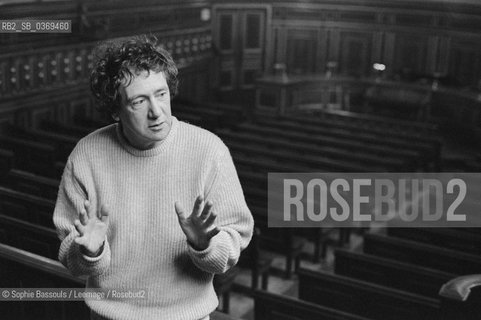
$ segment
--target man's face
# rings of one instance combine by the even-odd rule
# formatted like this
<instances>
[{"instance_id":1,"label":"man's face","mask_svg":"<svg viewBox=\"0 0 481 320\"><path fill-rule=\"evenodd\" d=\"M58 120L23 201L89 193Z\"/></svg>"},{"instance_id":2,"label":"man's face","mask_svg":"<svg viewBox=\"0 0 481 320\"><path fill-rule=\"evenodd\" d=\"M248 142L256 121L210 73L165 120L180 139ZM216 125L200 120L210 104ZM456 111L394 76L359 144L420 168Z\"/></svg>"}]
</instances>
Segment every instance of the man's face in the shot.
<instances>
[{"instance_id":1,"label":"man's face","mask_svg":"<svg viewBox=\"0 0 481 320\"><path fill-rule=\"evenodd\" d=\"M166 79L163 72L143 71L134 77L128 86L120 85L121 105L119 115L120 121L122 125L124 135L133 147L143 150L155 147L161 143L168 135L170 131L172 123L172 119L170 101L170 94Z\"/></svg>"}]
</instances>

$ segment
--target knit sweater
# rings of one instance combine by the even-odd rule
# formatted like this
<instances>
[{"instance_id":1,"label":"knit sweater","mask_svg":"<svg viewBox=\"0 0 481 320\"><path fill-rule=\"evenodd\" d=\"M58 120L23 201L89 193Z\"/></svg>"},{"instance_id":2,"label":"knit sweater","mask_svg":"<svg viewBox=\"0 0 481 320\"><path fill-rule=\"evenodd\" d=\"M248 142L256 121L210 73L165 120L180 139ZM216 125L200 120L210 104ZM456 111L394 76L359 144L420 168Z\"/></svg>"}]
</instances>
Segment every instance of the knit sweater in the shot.
<instances>
[{"instance_id":1,"label":"knit sweater","mask_svg":"<svg viewBox=\"0 0 481 320\"><path fill-rule=\"evenodd\" d=\"M75 275L84 275L88 277L87 288L123 289L145 290L145 299L106 298L98 300L89 299L85 302L95 313L108 319L177 319L200 319L213 312L219 303L212 285L213 274L225 272L237 262L242 249L247 246L252 236L253 220L245 201L240 183L229 150L218 137L207 131L173 118L170 134L156 147L146 150L135 149L124 139L119 125L114 124L98 130L79 141L69 158L63 174L53 218L61 243L58 259ZM210 240L209 248L198 252L190 246L180 227L174 205L177 200L189 215L198 194L214 203L213 210L217 216L215 224L221 231ZM73 224L86 199L99 211L102 205L108 208L109 222L105 244L101 255L93 258L82 254L79 247L73 240L78 234Z\"/></svg>"}]
</instances>

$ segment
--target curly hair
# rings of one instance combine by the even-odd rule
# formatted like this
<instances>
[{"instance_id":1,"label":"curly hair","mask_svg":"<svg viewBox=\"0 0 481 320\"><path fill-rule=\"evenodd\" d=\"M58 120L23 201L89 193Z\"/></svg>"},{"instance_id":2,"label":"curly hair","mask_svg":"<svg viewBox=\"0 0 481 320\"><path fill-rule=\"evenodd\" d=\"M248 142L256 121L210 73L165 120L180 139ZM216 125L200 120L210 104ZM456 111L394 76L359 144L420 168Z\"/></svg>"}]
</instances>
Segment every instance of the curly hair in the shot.
<instances>
[{"instance_id":1,"label":"curly hair","mask_svg":"<svg viewBox=\"0 0 481 320\"><path fill-rule=\"evenodd\" d=\"M92 92L98 103L98 110L112 116L117 115L120 110L121 102L121 98L119 90L120 84L124 83L130 84L134 77L145 71L163 72L168 85L171 97L172 98L177 94L178 84L178 70L170 54L159 46L155 37L139 36L134 38L105 42L99 45L95 50L97 60L93 68L90 78L90 87Z\"/></svg>"}]
</instances>

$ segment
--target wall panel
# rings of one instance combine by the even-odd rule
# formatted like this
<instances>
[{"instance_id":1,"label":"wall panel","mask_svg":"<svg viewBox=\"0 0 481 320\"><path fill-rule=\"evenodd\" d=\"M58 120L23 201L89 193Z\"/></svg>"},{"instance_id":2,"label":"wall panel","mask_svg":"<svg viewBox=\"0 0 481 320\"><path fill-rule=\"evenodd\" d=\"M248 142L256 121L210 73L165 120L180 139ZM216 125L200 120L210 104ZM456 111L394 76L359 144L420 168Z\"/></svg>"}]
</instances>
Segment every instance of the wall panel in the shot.
<instances>
[{"instance_id":1,"label":"wall panel","mask_svg":"<svg viewBox=\"0 0 481 320\"><path fill-rule=\"evenodd\" d=\"M295 73L311 73L315 72L317 65L316 57L317 55L317 30L301 29L292 29L288 31L287 40L287 67L290 72Z\"/></svg>"},{"instance_id":2,"label":"wall panel","mask_svg":"<svg viewBox=\"0 0 481 320\"><path fill-rule=\"evenodd\" d=\"M372 46L373 48L372 40L373 34L367 33L348 31L350 32L341 32L341 39L340 68L340 73L355 76L362 76L370 72L369 71L372 63Z\"/></svg>"}]
</instances>

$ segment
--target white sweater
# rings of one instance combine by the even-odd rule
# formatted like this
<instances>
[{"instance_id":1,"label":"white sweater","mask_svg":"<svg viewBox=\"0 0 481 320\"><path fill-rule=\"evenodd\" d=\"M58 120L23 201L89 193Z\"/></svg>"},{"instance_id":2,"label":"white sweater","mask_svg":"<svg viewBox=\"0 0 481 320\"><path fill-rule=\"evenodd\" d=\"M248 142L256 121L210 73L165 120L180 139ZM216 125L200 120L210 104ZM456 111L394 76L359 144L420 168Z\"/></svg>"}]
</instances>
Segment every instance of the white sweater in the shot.
<instances>
[{"instance_id":1,"label":"white sweater","mask_svg":"<svg viewBox=\"0 0 481 320\"><path fill-rule=\"evenodd\" d=\"M145 290L146 299L116 299L86 300L87 305L96 313L108 319L176 319L200 319L214 311L218 304L212 283L213 273L223 273L237 262L241 250L247 246L252 236L253 220L245 201L239 180L228 149L218 137L203 129L173 119L171 130L167 138L157 147L147 150L139 150L131 147L121 134L119 126L115 124L98 130L80 141L70 156L63 174L53 219L61 241L59 260L75 275L88 275L87 287L92 288ZM214 204L213 211L217 214L216 225L222 230L211 241L209 247L203 251L196 251L188 244L179 224L174 205L177 200L190 213L197 195L202 195ZM79 246L72 241L78 234L73 224L86 198L94 209L104 204L109 208L109 225L104 249L100 257L90 258L80 253Z\"/></svg>"}]
</instances>

